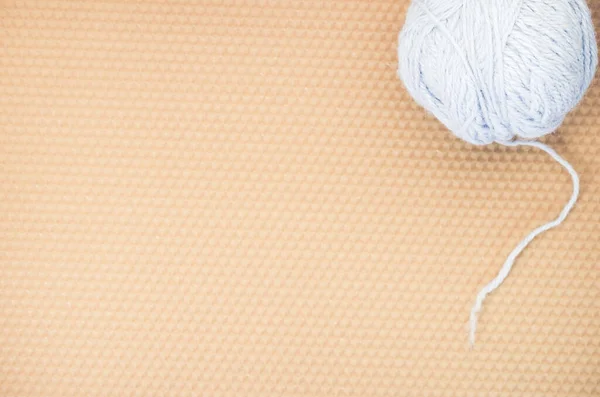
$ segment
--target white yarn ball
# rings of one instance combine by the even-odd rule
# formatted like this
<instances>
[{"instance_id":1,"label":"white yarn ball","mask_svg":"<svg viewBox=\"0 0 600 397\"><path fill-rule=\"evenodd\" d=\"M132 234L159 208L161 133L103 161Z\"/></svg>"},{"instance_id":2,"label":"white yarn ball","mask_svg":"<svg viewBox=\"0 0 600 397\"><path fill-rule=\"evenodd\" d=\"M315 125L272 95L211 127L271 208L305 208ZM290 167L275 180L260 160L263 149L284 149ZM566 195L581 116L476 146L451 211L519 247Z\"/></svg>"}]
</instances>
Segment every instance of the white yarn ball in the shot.
<instances>
[{"instance_id":1,"label":"white yarn ball","mask_svg":"<svg viewBox=\"0 0 600 397\"><path fill-rule=\"evenodd\" d=\"M496 142L508 142L517 136L525 138L538 138L555 130L562 122L568 112L578 104L593 78L597 64L597 49L590 11L584 0L413 0L399 38L399 75L412 96L459 137L471 143L481 145Z\"/></svg>"}]
</instances>

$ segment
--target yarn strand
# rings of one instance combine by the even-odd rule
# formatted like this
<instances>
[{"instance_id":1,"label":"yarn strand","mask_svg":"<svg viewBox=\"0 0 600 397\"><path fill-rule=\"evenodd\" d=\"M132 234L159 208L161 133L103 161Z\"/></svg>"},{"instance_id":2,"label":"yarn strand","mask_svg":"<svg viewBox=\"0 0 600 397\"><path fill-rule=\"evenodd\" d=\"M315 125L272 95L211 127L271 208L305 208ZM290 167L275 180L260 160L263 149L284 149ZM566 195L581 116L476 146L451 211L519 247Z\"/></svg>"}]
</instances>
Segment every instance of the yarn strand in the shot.
<instances>
[{"instance_id":1,"label":"yarn strand","mask_svg":"<svg viewBox=\"0 0 600 397\"><path fill-rule=\"evenodd\" d=\"M560 225L566 218L573 208L578 199L580 186L579 177L577 173L568 161L563 158L547 145L539 142L518 140L507 142L498 142L506 146L528 146L538 148L549 154L552 158L566 169L572 178L573 190L571 197L557 218L537 228L528 234L513 250L507 258L497 276L480 291L472 308L470 315L470 329L469 340L472 348L475 343L475 336L479 314L482 308L483 303L488 294L497 289L505 280L509 274L513 266L515 260L523 251L536 237L545 232Z\"/></svg>"}]
</instances>

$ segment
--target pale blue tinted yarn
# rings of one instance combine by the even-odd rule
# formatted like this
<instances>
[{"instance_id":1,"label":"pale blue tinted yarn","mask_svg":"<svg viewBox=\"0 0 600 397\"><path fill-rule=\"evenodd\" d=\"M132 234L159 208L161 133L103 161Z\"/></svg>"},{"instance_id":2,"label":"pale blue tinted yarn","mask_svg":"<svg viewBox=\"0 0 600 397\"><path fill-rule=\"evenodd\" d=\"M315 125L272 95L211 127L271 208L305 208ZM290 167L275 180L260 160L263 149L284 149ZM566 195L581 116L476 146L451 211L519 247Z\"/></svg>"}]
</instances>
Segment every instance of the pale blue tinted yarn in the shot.
<instances>
[{"instance_id":1,"label":"pale blue tinted yarn","mask_svg":"<svg viewBox=\"0 0 600 397\"><path fill-rule=\"evenodd\" d=\"M579 178L572 166L545 144L515 138L535 139L552 132L560 126L568 112L578 104L592 81L598 62L596 42L589 8L584 0L413 0L407 14L405 24L399 38L399 75L407 89L417 102L433 114L457 136L472 144L483 145L495 142L510 146L532 146L543 150L564 167L573 179L573 195L557 219L539 227L526 236L510 254L497 277L481 290L472 309L470 321L470 342L474 343L478 314L487 295L495 290L507 277L516 258L536 236L561 224L575 205L579 192Z\"/></svg>"},{"instance_id":2,"label":"pale blue tinted yarn","mask_svg":"<svg viewBox=\"0 0 600 397\"><path fill-rule=\"evenodd\" d=\"M539 142L529 141L514 141L505 143L508 146L529 146L539 148L547 153L567 170L572 179L573 189L571 197L557 218L535 229L531 232L515 247L506 260L497 276L484 287L478 294L470 315L470 325L469 340L472 346L475 344L475 334L477 326L478 316L487 295L499 287L507 277L513 265L515 260L530 243L539 235L559 225L564 221L575 205L579 196L580 184L579 176L572 166L552 149L546 145Z\"/></svg>"},{"instance_id":3,"label":"pale blue tinted yarn","mask_svg":"<svg viewBox=\"0 0 600 397\"><path fill-rule=\"evenodd\" d=\"M563 121L567 113L577 105L592 80L597 62L597 48L589 9L584 0L412 0L399 41L399 74L410 94L460 138L477 145L508 141L517 136L525 138L537 138L554 131Z\"/></svg>"}]
</instances>

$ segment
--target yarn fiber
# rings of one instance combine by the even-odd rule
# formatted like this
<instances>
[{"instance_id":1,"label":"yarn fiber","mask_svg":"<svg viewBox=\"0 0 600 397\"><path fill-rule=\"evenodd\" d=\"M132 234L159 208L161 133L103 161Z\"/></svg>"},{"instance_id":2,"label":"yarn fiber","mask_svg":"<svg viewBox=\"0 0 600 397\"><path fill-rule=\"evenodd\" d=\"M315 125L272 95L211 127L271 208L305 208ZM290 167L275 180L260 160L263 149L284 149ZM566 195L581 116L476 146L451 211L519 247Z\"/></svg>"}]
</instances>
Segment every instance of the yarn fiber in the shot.
<instances>
[{"instance_id":1,"label":"yarn fiber","mask_svg":"<svg viewBox=\"0 0 600 397\"><path fill-rule=\"evenodd\" d=\"M412 0L399 39L399 75L407 89L417 102L432 113L460 138L477 145L511 141L514 137L537 138L552 132L559 127L568 112L576 106L591 83L597 64L597 50L594 31L589 8L584 0Z\"/></svg>"},{"instance_id":2,"label":"yarn fiber","mask_svg":"<svg viewBox=\"0 0 600 397\"><path fill-rule=\"evenodd\" d=\"M458 137L475 145L484 145L496 142L508 146L528 146L543 150L568 171L572 179L573 189L571 197L557 218L531 231L510 253L497 276L481 289L471 310L469 340L474 344L479 312L487 295L499 287L507 277L517 257L537 236L561 224L574 207L579 195L579 178L572 165L547 145L532 140L550 133L559 127L568 113L579 103L593 79L598 62L598 53L590 11L585 0L413 0L407 14L405 23L399 37L399 75L407 89L417 102L432 113Z\"/></svg>"}]
</instances>

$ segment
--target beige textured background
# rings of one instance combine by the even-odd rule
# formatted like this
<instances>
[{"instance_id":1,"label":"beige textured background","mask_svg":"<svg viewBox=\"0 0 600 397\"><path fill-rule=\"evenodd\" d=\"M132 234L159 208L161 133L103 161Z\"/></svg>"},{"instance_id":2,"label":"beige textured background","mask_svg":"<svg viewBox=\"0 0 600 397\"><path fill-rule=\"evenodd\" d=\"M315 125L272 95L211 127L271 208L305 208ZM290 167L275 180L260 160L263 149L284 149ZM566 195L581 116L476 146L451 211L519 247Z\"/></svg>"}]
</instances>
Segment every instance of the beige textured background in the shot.
<instances>
[{"instance_id":1,"label":"beige textured background","mask_svg":"<svg viewBox=\"0 0 600 397\"><path fill-rule=\"evenodd\" d=\"M411 101L396 77L396 40L409 0L319 1L232 0L210 1L0 1L0 396L600 396L600 86L596 82L581 106L548 142L575 165L582 178L582 198L565 226L542 236L519 260L507 283L486 302L475 351L467 346L468 312L478 289L495 275L508 252L530 229L558 214L571 192L569 176L539 151L493 147L478 148L459 141ZM600 21L600 0L590 0L597 27Z\"/></svg>"}]
</instances>

